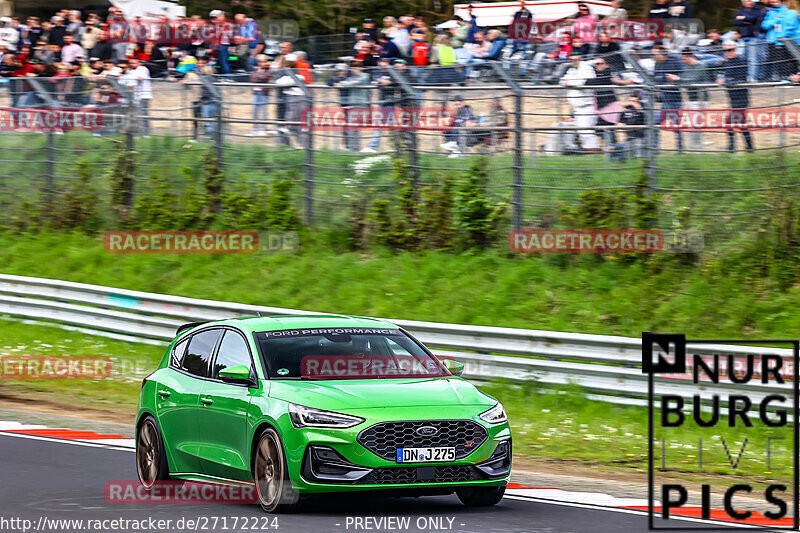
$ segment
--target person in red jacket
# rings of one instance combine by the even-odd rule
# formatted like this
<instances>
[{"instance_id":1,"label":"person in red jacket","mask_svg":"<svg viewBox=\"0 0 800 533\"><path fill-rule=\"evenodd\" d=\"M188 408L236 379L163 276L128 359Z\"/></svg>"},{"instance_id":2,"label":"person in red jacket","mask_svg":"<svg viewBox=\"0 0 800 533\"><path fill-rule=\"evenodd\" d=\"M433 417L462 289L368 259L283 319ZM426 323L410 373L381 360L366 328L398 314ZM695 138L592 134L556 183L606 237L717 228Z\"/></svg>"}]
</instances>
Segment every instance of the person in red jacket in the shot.
<instances>
[{"instance_id":1,"label":"person in red jacket","mask_svg":"<svg viewBox=\"0 0 800 533\"><path fill-rule=\"evenodd\" d=\"M425 35L424 30L416 29L412 33L411 57L413 66L427 66L429 63L431 48L430 44L425 39Z\"/></svg>"},{"instance_id":2,"label":"person in red jacket","mask_svg":"<svg viewBox=\"0 0 800 533\"><path fill-rule=\"evenodd\" d=\"M297 59L295 68L298 75L302 77L306 85L310 85L313 84L313 74L311 66L307 60L307 53L303 51L299 51L295 53Z\"/></svg>"}]
</instances>

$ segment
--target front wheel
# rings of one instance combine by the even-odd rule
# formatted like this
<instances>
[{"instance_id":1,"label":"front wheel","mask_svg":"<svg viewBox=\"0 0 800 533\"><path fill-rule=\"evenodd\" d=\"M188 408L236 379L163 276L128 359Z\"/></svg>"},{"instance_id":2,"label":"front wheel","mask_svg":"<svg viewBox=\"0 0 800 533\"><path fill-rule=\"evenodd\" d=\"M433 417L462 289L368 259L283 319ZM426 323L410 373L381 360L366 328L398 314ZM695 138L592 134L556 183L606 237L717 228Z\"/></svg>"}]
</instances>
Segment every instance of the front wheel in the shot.
<instances>
[{"instance_id":1,"label":"front wheel","mask_svg":"<svg viewBox=\"0 0 800 533\"><path fill-rule=\"evenodd\" d=\"M495 487L470 487L457 490L456 493L461 502L468 507L485 507L492 506L500 502L503 497L506 487L506 485Z\"/></svg>"},{"instance_id":2,"label":"front wheel","mask_svg":"<svg viewBox=\"0 0 800 533\"><path fill-rule=\"evenodd\" d=\"M292 489L284 453L280 438L275 430L268 428L261 434L255 450L254 471L254 477L259 503L266 512L273 513L287 513L296 510L300 503L300 496Z\"/></svg>"}]
</instances>

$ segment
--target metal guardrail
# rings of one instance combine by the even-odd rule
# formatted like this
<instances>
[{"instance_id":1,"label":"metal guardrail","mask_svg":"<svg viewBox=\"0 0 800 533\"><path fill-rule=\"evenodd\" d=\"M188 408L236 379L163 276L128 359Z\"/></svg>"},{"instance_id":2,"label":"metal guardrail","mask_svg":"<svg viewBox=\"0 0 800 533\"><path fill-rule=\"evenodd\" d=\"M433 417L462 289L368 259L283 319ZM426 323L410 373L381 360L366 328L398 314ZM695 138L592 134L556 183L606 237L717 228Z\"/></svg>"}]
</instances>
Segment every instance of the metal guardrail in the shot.
<instances>
[{"instance_id":1,"label":"metal guardrail","mask_svg":"<svg viewBox=\"0 0 800 533\"><path fill-rule=\"evenodd\" d=\"M436 355L453 357L465 363L465 376L476 379L502 378L517 382L532 381L553 385L576 384L591 392L593 398L620 404L640 404L647 393L647 376L641 372L641 340L636 338L509 328L463 325L388 319L414 335L433 350ZM295 316L323 314L299 310L190 298L48 279L0 274L0 314L23 318L48 321L134 337L167 341L173 338L177 327L186 322L259 315ZM791 350L785 349L744 346L694 345L691 352L706 355L723 352L738 355L751 353L772 354L787 358L792 356ZM790 382L783 385L752 383L729 390L714 385L714 393L722 395L748 393L755 403L768 394L780 393L791 395ZM705 386L678 380L658 379L659 393L673 392L685 397L704 390Z\"/></svg>"}]
</instances>

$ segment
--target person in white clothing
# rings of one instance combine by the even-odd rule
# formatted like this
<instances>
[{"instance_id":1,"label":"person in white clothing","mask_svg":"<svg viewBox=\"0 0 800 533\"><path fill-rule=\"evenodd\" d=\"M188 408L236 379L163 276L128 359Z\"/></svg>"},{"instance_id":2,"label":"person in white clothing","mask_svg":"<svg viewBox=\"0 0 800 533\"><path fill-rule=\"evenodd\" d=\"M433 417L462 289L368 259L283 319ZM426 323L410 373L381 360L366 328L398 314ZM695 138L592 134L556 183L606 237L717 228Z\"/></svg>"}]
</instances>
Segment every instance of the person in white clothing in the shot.
<instances>
[{"instance_id":1,"label":"person in white clothing","mask_svg":"<svg viewBox=\"0 0 800 533\"><path fill-rule=\"evenodd\" d=\"M583 150L593 152L600 151L598 140L592 129L597 124L597 117L594 90L584 88L587 80L595 78L595 70L589 62L581 61L581 54L574 51L570 57L571 61L570 65L559 83L564 87L568 89L566 93L568 101L572 108L575 125L584 129L578 130Z\"/></svg>"},{"instance_id":2,"label":"person in white clothing","mask_svg":"<svg viewBox=\"0 0 800 533\"><path fill-rule=\"evenodd\" d=\"M120 66L123 68L124 72L119 81L132 89L133 95L133 101L142 117L139 123L139 133L145 136L149 136L149 120L146 118L152 98L152 91L150 74L148 69L136 58L120 62Z\"/></svg>"}]
</instances>

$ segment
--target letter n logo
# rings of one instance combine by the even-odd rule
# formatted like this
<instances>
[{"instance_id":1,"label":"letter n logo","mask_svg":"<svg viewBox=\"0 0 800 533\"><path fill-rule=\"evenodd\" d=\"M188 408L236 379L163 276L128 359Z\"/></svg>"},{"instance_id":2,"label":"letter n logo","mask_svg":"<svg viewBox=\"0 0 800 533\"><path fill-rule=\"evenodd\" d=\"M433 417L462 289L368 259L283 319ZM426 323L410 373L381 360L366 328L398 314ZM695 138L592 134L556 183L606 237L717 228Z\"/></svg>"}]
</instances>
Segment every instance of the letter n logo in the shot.
<instances>
[{"instance_id":1,"label":"letter n logo","mask_svg":"<svg viewBox=\"0 0 800 533\"><path fill-rule=\"evenodd\" d=\"M684 334L661 334L642 332L642 373L686 373L686 340Z\"/></svg>"}]
</instances>

